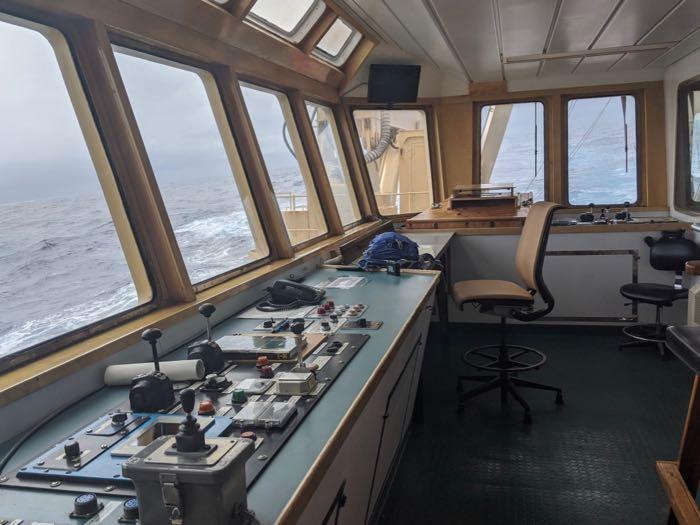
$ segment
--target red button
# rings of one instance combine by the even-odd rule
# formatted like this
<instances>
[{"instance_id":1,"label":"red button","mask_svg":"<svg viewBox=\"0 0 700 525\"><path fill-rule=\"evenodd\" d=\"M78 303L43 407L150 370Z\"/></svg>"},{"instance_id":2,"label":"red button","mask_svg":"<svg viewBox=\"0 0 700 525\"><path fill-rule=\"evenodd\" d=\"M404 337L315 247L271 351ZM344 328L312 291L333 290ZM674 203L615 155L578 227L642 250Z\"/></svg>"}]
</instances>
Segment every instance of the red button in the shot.
<instances>
[{"instance_id":1,"label":"red button","mask_svg":"<svg viewBox=\"0 0 700 525\"><path fill-rule=\"evenodd\" d=\"M271 367L272 366L262 366L260 370L260 377L263 378L272 378L273 376L273 371Z\"/></svg>"},{"instance_id":2,"label":"red button","mask_svg":"<svg viewBox=\"0 0 700 525\"><path fill-rule=\"evenodd\" d=\"M249 439L253 441L257 440L257 435L252 431L244 431L246 432L242 432L240 437L245 439Z\"/></svg>"},{"instance_id":3,"label":"red button","mask_svg":"<svg viewBox=\"0 0 700 525\"><path fill-rule=\"evenodd\" d=\"M266 356L259 356L257 359L256 363L256 367L259 368L269 365L270 362L268 357Z\"/></svg>"},{"instance_id":4,"label":"red button","mask_svg":"<svg viewBox=\"0 0 700 525\"><path fill-rule=\"evenodd\" d=\"M198 412L199 415L209 415L214 414L216 410L214 404L209 400L205 400L200 402Z\"/></svg>"},{"instance_id":5,"label":"red button","mask_svg":"<svg viewBox=\"0 0 700 525\"><path fill-rule=\"evenodd\" d=\"M321 315L325 314L325 309L324 307L320 307L317 309L317 313Z\"/></svg>"},{"instance_id":6,"label":"red button","mask_svg":"<svg viewBox=\"0 0 700 525\"><path fill-rule=\"evenodd\" d=\"M328 302L327 300L326 306L330 308L334 308L335 304L334 305L334 301L330 300Z\"/></svg>"}]
</instances>

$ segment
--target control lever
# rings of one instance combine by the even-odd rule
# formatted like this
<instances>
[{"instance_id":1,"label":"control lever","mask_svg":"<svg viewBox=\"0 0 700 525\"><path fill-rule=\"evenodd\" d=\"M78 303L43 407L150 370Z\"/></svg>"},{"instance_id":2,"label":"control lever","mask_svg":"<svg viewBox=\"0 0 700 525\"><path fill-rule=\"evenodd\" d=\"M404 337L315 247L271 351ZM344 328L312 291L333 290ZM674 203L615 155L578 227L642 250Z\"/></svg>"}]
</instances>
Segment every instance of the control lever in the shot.
<instances>
[{"instance_id":1,"label":"control lever","mask_svg":"<svg viewBox=\"0 0 700 525\"><path fill-rule=\"evenodd\" d=\"M187 414L179 426L178 431L175 437L176 445L176 449L178 453L184 453L199 452L207 450L204 437L204 433L196 419L192 414L195 403L195 394L194 390L188 388L183 390L180 394L180 399L183 411Z\"/></svg>"},{"instance_id":2,"label":"control lever","mask_svg":"<svg viewBox=\"0 0 700 525\"><path fill-rule=\"evenodd\" d=\"M138 375L132 379L129 395L130 404L132 412L157 412L167 408L174 403L174 396L171 382L167 375L160 371L159 358L157 348L157 342L163 333L157 328L146 329L142 334L142 339L150 344L154 363L154 371Z\"/></svg>"},{"instance_id":3,"label":"control lever","mask_svg":"<svg viewBox=\"0 0 700 525\"><path fill-rule=\"evenodd\" d=\"M625 208L624 211L616 213L615 218L616 220L627 221L631 221L632 219L629 209L630 205L630 201L626 201L624 204Z\"/></svg>"},{"instance_id":4,"label":"control lever","mask_svg":"<svg viewBox=\"0 0 700 525\"><path fill-rule=\"evenodd\" d=\"M306 344L306 342L302 334L305 327L305 320L301 318L297 318L292 321L290 328L290 330L294 335L295 342L297 349L297 370L305 369L304 360L303 349Z\"/></svg>"},{"instance_id":5,"label":"control lever","mask_svg":"<svg viewBox=\"0 0 700 525\"><path fill-rule=\"evenodd\" d=\"M579 217L579 221L581 222L588 223L592 223L595 219L594 212L593 214L594 203L589 203L589 211L580 215Z\"/></svg>"},{"instance_id":6,"label":"control lever","mask_svg":"<svg viewBox=\"0 0 700 525\"><path fill-rule=\"evenodd\" d=\"M198 359L202 361L205 367L206 374L216 373L222 370L225 364L223 352L218 344L211 340L211 329L210 318L217 309L212 303L204 303L198 308L199 312L205 319L206 326L207 340L197 342L190 346L187 351L188 359Z\"/></svg>"}]
</instances>

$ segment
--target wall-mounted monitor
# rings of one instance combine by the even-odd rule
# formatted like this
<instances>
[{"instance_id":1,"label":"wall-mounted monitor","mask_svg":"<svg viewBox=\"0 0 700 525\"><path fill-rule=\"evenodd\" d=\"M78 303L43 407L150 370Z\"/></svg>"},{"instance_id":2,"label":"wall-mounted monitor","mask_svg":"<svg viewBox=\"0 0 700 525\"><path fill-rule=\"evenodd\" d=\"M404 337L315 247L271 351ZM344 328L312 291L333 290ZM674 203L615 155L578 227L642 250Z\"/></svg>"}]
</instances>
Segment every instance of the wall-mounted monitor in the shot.
<instances>
[{"instance_id":1,"label":"wall-mounted monitor","mask_svg":"<svg viewBox=\"0 0 700 525\"><path fill-rule=\"evenodd\" d=\"M371 64L368 85L368 102L385 104L410 103L417 102L421 66L413 65Z\"/></svg>"}]
</instances>

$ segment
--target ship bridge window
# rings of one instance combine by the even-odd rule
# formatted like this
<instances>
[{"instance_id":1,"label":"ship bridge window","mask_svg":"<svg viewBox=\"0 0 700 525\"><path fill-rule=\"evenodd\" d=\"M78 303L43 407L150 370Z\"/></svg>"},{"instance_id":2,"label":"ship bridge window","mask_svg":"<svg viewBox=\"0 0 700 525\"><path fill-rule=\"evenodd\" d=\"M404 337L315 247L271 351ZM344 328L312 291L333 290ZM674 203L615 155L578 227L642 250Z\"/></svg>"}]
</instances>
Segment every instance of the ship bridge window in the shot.
<instances>
[{"instance_id":1,"label":"ship bridge window","mask_svg":"<svg viewBox=\"0 0 700 525\"><path fill-rule=\"evenodd\" d=\"M338 18L331 26L319 42L314 52L315 55L331 63L336 66L340 66L344 63L355 48L361 39L362 35L347 24L342 19Z\"/></svg>"},{"instance_id":2,"label":"ship bridge window","mask_svg":"<svg viewBox=\"0 0 700 525\"><path fill-rule=\"evenodd\" d=\"M513 183L517 192L532 192L535 202L545 199L545 177L544 106L541 102L529 102L482 105L480 125L480 183Z\"/></svg>"},{"instance_id":3,"label":"ship bridge window","mask_svg":"<svg viewBox=\"0 0 700 525\"><path fill-rule=\"evenodd\" d=\"M59 346L50 340L99 321L116 322L124 316L114 316L151 300L152 293L107 157L103 148L66 41L58 31L48 27L0 15L0 66L3 76L0 86L0 112L3 124L0 128L0 313L0 361L11 356L10 367ZM69 335L74 341L81 334Z\"/></svg>"},{"instance_id":4,"label":"ship bridge window","mask_svg":"<svg viewBox=\"0 0 700 525\"><path fill-rule=\"evenodd\" d=\"M364 109L352 111L370 178L380 214L387 216L420 212L430 207L433 201L432 184L426 116L423 110L371 110Z\"/></svg>"},{"instance_id":5,"label":"ship bridge window","mask_svg":"<svg viewBox=\"0 0 700 525\"><path fill-rule=\"evenodd\" d=\"M318 20L325 9L325 4L320 0L257 0L246 17L248 21L280 36L293 43L301 41L311 28Z\"/></svg>"},{"instance_id":6,"label":"ship bridge window","mask_svg":"<svg viewBox=\"0 0 700 525\"><path fill-rule=\"evenodd\" d=\"M636 203L638 199L638 166L637 157L636 102L633 95L624 95L569 99L567 113L567 156L568 202L572 205L587 205L591 203L598 205L621 204L625 202Z\"/></svg>"},{"instance_id":7,"label":"ship bridge window","mask_svg":"<svg viewBox=\"0 0 700 525\"><path fill-rule=\"evenodd\" d=\"M343 151L337 126L333 112L331 108L310 102L306 102L307 108L312 124L318 146L324 163L326 174L329 180L333 194L343 225L347 226L360 220L361 216L349 171Z\"/></svg>"},{"instance_id":8,"label":"ship bridge window","mask_svg":"<svg viewBox=\"0 0 700 525\"><path fill-rule=\"evenodd\" d=\"M206 72L118 47L115 55L164 203L191 281L199 283L241 267L267 256L269 252L265 237L213 78Z\"/></svg>"},{"instance_id":9,"label":"ship bridge window","mask_svg":"<svg viewBox=\"0 0 700 525\"><path fill-rule=\"evenodd\" d=\"M327 228L310 171L287 97L282 93L250 84L242 84L241 88L266 168L292 244L297 245L326 233Z\"/></svg>"},{"instance_id":10,"label":"ship bridge window","mask_svg":"<svg viewBox=\"0 0 700 525\"><path fill-rule=\"evenodd\" d=\"M677 157L675 183L675 203L678 208L686 211L700 213L700 82L695 81L682 84L679 88L678 98L677 139L676 153Z\"/></svg>"}]
</instances>

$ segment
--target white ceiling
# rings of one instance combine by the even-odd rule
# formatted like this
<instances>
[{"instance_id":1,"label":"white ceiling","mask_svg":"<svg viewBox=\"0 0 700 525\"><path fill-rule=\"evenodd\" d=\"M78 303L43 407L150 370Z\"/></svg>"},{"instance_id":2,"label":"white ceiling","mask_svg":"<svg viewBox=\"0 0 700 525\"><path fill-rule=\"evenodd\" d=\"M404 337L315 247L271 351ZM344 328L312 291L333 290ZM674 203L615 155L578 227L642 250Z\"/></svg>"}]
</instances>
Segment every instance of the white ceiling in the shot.
<instances>
[{"instance_id":1,"label":"white ceiling","mask_svg":"<svg viewBox=\"0 0 700 525\"><path fill-rule=\"evenodd\" d=\"M573 83L589 76L613 81L642 75L659 77L662 70L700 47L700 0L341 0L344 4L385 40L371 59L379 61L415 61L468 82L484 82L506 80L510 83L541 82L554 78L566 78Z\"/></svg>"}]
</instances>

